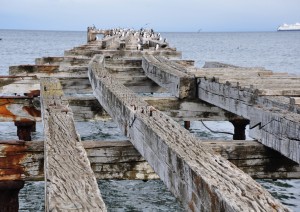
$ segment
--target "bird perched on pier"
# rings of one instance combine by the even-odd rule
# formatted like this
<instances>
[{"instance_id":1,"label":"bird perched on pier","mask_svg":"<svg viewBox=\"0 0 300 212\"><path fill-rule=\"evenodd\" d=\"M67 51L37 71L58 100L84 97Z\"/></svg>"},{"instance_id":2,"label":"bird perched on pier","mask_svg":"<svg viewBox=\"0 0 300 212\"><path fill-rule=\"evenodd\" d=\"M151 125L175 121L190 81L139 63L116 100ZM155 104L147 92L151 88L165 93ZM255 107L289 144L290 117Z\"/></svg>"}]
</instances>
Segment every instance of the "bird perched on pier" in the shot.
<instances>
[{"instance_id":1,"label":"bird perched on pier","mask_svg":"<svg viewBox=\"0 0 300 212\"><path fill-rule=\"evenodd\" d=\"M137 50L141 50L141 44L138 44L137 46Z\"/></svg>"}]
</instances>

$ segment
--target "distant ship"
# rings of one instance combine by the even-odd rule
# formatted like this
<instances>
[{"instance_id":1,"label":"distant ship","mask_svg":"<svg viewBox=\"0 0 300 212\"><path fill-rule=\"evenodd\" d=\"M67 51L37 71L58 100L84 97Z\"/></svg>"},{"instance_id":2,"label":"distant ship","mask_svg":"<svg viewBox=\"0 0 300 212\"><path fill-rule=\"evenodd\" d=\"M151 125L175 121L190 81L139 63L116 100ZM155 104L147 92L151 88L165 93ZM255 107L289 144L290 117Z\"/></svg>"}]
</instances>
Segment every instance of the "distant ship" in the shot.
<instances>
[{"instance_id":1,"label":"distant ship","mask_svg":"<svg viewBox=\"0 0 300 212\"><path fill-rule=\"evenodd\" d=\"M295 23L297 24L284 24L278 27L277 31L300 31L300 23Z\"/></svg>"}]
</instances>

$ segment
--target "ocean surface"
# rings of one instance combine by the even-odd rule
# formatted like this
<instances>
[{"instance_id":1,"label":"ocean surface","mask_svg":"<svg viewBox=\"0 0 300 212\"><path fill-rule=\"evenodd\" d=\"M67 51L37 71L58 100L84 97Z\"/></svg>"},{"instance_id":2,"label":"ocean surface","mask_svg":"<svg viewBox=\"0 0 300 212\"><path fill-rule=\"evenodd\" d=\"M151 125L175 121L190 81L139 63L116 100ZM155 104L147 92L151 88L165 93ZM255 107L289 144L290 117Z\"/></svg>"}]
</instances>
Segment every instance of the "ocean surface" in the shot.
<instances>
[{"instance_id":1,"label":"ocean surface","mask_svg":"<svg viewBox=\"0 0 300 212\"><path fill-rule=\"evenodd\" d=\"M279 72L287 72L298 75L300 74L300 32L288 32L212 33L200 32L202 33L161 33L163 37L167 39L171 46L183 52L183 58L196 60L196 66L202 67L205 61L215 61L248 67L256 66ZM0 75L7 75L9 65L33 64L35 58L46 56L62 56L64 51L73 47L86 43L86 32L40 31L8 30L0 30ZM160 180L140 181L119 181L111 180L98 182L103 197L110 211L183 211L181 206ZM259 180L259 182L270 191L272 195L295 211L300 211L300 180ZM98 139L123 139L114 123L108 120L103 122L76 123L76 126L83 140ZM27 182L25 186L20 193L20 211L43 211L44 187L44 182ZM190 132L201 139L230 140L230 136L225 134L213 134L199 122L191 122ZM13 123L0 123L0 140L16 139L16 129ZM216 131L233 132L233 127L228 122L205 122L209 127ZM37 131L32 137L37 140L42 138L42 127L40 122L37 126Z\"/></svg>"}]
</instances>

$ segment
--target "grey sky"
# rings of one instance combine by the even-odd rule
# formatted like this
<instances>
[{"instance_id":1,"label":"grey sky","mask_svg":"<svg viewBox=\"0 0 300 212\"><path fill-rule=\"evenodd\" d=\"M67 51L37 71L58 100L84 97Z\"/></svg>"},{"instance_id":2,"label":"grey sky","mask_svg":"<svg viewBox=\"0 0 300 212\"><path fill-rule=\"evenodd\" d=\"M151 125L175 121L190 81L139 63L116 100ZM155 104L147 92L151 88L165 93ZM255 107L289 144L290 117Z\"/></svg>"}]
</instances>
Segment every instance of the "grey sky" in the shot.
<instances>
[{"instance_id":1,"label":"grey sky","mask_svg":"<svg viewBox=\"0 0 300 212\"><path fill-rule=\"evenodd\" d=\"M0 11L0 29L29 29L62 30L85 30L87 26L95 24L97 28L128 27L139 28L145 26L153 28L157 31L187 31L192 32L201 29L204 31L275 31L279 24L300 22L300 0L186 0L182 1L172 0L68 0L1 0Z\"/></svg>"}]
</instances>

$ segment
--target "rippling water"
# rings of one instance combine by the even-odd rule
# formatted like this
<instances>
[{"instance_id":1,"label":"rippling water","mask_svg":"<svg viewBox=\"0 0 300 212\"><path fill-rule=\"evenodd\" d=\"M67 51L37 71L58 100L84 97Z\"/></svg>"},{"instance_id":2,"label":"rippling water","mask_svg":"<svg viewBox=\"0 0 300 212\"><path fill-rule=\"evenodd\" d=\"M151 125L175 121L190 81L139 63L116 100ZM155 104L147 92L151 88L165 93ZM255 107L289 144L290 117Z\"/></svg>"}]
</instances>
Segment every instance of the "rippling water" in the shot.
<instances>
[{"instance_id":1,"label":"rippling water","mask_svg":"<svg viewBox=\"0 0 300 212\"><path fill-rule=\"evenodd\" d=\"M195 60L198 67L202 66L205 61L218 61L243 66L255 66L264 67L271 70L296 74L300 74L300 32L279 33L275 32L258 32L256 33L162 33L174 47L183 52L183 58ZM0 75L8 75L8 67L12 65L27 64L33 64L35 58L46 56L63 56L63 51L86 42L86 32L27 31L11 30L0 30L0 71ZM161 181L98 181L104 199L111 211L182 211L181 207L167 190ZM280 180L276 181L264 180L259 180L273 195L296 211L300 211L300 180ZM80 133L83 140L98 139L122 139L116 126L110 121L98 123L78 123L76 126ZM27 182L24 188L20 193L20 211L43 211L44 186L43 182ZM213 134L199 122L192 122L190 131L202 139L232 139L227 134ZM16 129L13 123L0 123L0 140L16 139ZM232 132L232 125L226 122L206 122L208 126L214 130ZM32 138L37 140L42 138L42 126L38 123L36 132Z\"/></svg>"}]
</instances>

